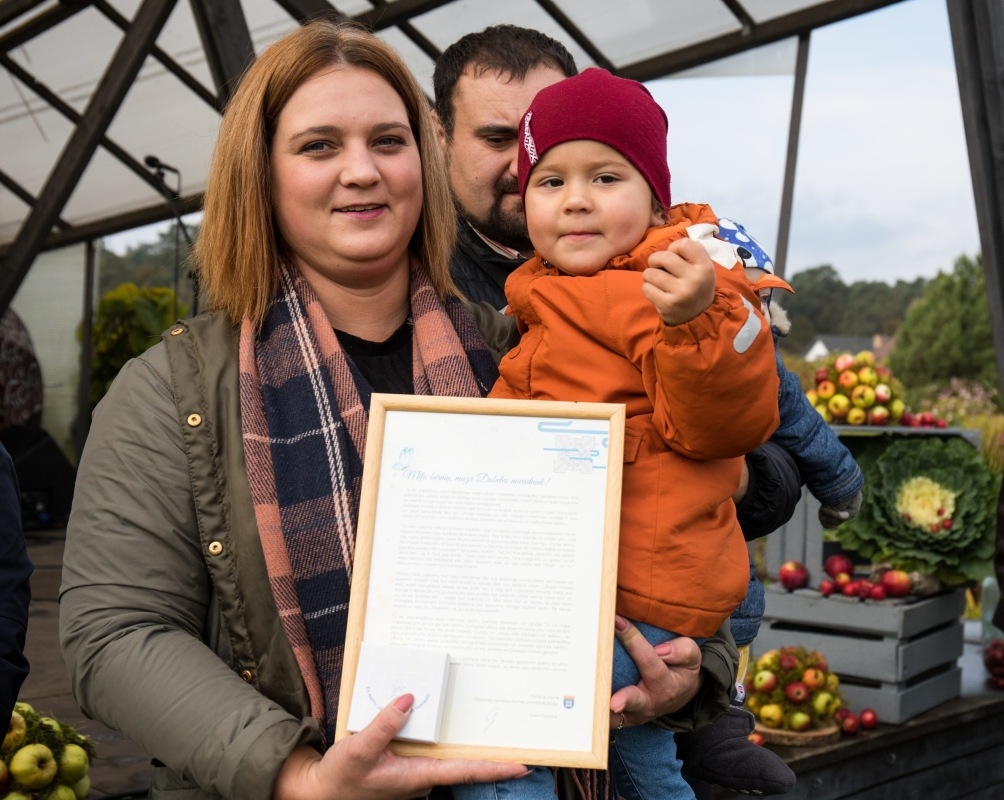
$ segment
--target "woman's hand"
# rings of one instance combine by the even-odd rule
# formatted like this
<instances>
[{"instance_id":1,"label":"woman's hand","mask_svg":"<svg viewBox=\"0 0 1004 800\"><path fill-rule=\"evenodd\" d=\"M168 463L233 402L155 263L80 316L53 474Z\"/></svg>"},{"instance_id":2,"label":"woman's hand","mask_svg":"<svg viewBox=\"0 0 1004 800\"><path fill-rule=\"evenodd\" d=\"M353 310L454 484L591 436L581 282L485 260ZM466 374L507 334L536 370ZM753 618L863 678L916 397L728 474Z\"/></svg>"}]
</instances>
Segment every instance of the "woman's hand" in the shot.
<instances>
[{"instance_id":1,"label":"woman's hand","mask_svg":"<svg viewBox=\"0 0 1004 800\"><path fill-rule=\"evenodd\" d=\"M643 724L680 709L696 695L702 683L700 648L692 638L679 637L653 647L634 626L618 614L615 618L616 635L636 664L642 678L637 685L624 687L612 695L610 704L612 729Z\"/></svg>"},{"instance_id":2,"label":"woman's hand","mask_svg":"<svg viewBox=\"0 0 1004 800\"><path fill-rule=\"evenodd\" d=\"M525 776L529 772L524 765L483 761L398 756L388 749L389 743L406 722L415 698L407 693L385 706L365 729L336 743L322 756L308 746L297 747L289 756L279 772L273 793L273 800L400 800L427 796L433 786L506 780Z\"/></svg>"}]
</instances>

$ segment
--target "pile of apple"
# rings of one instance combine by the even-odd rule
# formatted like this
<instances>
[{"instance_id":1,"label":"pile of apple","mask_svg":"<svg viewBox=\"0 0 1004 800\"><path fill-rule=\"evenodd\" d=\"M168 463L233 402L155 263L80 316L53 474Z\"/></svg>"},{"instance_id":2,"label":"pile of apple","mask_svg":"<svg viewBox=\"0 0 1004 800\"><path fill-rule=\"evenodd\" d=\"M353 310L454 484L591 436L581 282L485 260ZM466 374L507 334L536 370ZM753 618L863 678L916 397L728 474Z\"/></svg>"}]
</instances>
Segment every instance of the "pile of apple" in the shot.
<instances>
[{"instance_id":1,"label":"pile of apple","mask_svg":"<svg viewBox=\"0 0 1004 800\"><path fill-rule=\"evenodd\" d=\"M845 352L836 356L831 365L820 367L815 374L815 388L808 391L805 395L827 423L837 424L882 426L901 423L907 411L899 385L888 368L876 365L874 354L870 351L862 351L856 355ZM935 424L933 414L931 425Z\"/></svg>"},{"instance_id":2,"label":"pile of apple","mask_svg":"<svg viewBox=\"0 0 1004 800\"><path fill-rule=\"evenodd\" d=\"M746 706L754 715L759 723L767 728L802 732L831 725L841 705L838 676L829 671L827 660L821 653L798 646L787 646L766 652L757 659L746 679Z\"/></svg>"},{"instance_id":3,"label":"pile of apple","mask_svg":"<svg viewBox=\"0 0 1004 800\"><path fill-rule=\"evenodd\" d=\"M842 554L828 556L824 563L824 571L829 577L820 581L818 589L821 595L827 597L838 592L844 596L881 601L887 598L902 598L910 594L913 588L910 575L906 571L895 569L886 569L879 573L876 580L865 578L854 578L854 565L850 558Z\"/></svg>"},{"instance_id":4,"label":"pile of apple","mask_svg":"<svg viewBox=\"0 0 1004 800\"><path fill-rule=\"evenodd\" d=\"M41 716L27 703L19 702L15 706L7 732L0 747L0 800L84 800L90 788L89 767L93 748L89 740L82 736L74 729L51 717Z\"/></svg>"}]
</instances>

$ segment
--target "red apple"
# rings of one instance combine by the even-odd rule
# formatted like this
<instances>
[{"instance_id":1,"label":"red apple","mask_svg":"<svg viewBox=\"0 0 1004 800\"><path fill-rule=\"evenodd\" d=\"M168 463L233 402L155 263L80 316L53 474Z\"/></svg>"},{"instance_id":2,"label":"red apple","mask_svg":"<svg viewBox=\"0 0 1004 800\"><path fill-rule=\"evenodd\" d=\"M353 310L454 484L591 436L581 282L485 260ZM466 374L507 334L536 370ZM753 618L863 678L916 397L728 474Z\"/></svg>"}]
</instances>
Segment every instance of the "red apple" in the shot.
<instances>
[{"instance_id":1,"label":"red apple","mask_svg":"<svg viewBox=\"0 0 1004 800\"><path fill-rule=\"evenodd\" d=\"M889 385L885 383L879 383L874 387L876 402L885 405L892 399L892 391Z\"/></svg>"},{"instance_id":2,"label":"red apple","mask_svg":"<svg viewBox=\"0 0 1004 800\"><path fill-rule=\"evenodd\" d=\"M857 733L859 728L860 722L858 715L853 712L849 711L840 721L841 729L845 734L853 735Z\"/></svg>"},{"instance_id":3,"label":"red apple","mask_svg":"<svg viewBox=\"0 0 1004 800\"><path fill-rule=\"evenodd\" d=\"M835 554L826 558L824 562L824 570L830 577L834 578L841 573L852 574L854 568L852 560L846 555L842 554Z\"/></svg>"},{"instance_id":4,"label":"red apple","mask_svg":"<svg viewBox=\"0 0 1004 800\"><path fill-rule=\"evenodd\" d=\"M886 599L887 595L885 587L879 583L871 586L868 597L872 600L881 601Z\"/></svg>"},{"instance_id":5,"label":"red apple","mask_svg":"<svg viewBox=\"0 0 1004 800\"><path fill-rule=\"evenodd\" d=\"M785 688L785 696L791 703L800 704L804 702L809 698L810 692L808 687L803 683L799 681L795 681L788 684Z\"/></svg>"},{"instance_id":6,"label":"red apple","mask_svg":"<svg viewBox=\"0 0 1004 800\"><path fill-rule=\"evenodd\" d=\"M851 369L846 369L838 374L837 382L840 387L849 391L858 385L859 381L858 374Z\"/></svg>"},{"instance_id":7,"label":"red apple","mask_svg":"<svg viewBox=\"0 0 1004 800\"><path fill-rule=\"evenodd\" d=\"M796 561L792 560L786 562L779 567L778 576L779 580L784 587L790 591L807 586L809 578L808 571L804 565Z\"/></svg>"},{"instance_id":8,"label":"red apple","mask_svg":"<svg viewBox=\"0 0 1004 800\"><path fill-rule=\"evenodd\" d=\"M846 706L840 706L834 714L834 718L838 723L842 722L845 717L852 713L850 709Z\"/></svg>"},{"instance_id":9,"label":"red apple","mask_svg":"<svg viewBox=\"0 0 1004 800\"><path fill-rule=\"evenodd\" d=\"M942 418L936 418L934 421L934 427L941 429L947 428L947 421Z\"/></svg>"},{"instance_id":10,"label":"red apple","mask_svg":"<svg viewBox=\"0 0 1004 800\"><path fill-rule=\"evenodd\" d=\"M822 671L816 668L807 668L802 675L802 682L811 690L822 688L825 684L826 676Z\"/></svg>"},{"instance_id":11,"label":"red apple","mask_svg":"<svg viewBox=\"0 0 1004 800\"><path fill-rule=\"evenodd\" d=\"M852 581L845 583L842 587L842 595L850 597L857 597L860 581Z\"/></svg>"},{"instance_id":12,"label":"red apple","mask_svg":"<svg viewBox=\"0 0 1004 800\"><path fill-rule=\"evenodd\" d=\"M867 599L870 595L873 585L871 581L864 579L858 580L858 590L857 594L860 599Z\"/></svg>"},{"instance_id":13,"label":"red apple","mask_svg":"<svg viewBox=\"0 0 1004 800\"><path fill-rule=\"evenodd\" d=\"M825 579L821 581L820 580L819 589L820 594L824 597L829 597L833 592L837 585L830 579Z\"/></svg>"},{"instance_id":14,"label":"red apple","mask_svg":"<svg viewBox=\"0 0 1004 800\"><path fill-rule=\"evenodd\" d=\"M839 373L854 368L856 360L854 355L848 353L842 353L835 358L834 365L834 369Z\"/></svg>"},{"instance_id":15,"label":"red apple","mask_svg":"<svg viewBox=\"0 0 1004 800\"><path fill-rule=\"evenodd\" d=\"M780 658L780 668L785 671L789 672L798 668L799 664L797 656L791 653L783 653Z\"/></svg>"},{"instance_id":16,"label":"red apple","mask_svg":"<svg viewBox=\"0 0 1004 800\"><path fill-rule=\"evenodd\" d=\"M887 597L898 598L907 596L910 592L912 587L910 578L908 573L902 570L892 569L882 573L879 579L879 583L885 590Z\"/></svg>"},{"instance_id":17,"label":"red apple","mask_svg":"<svg viewBox=\"0 0 1004 800\"><path fill-rule=\"evenodd\" d=\"M868 424L875 426L884 426L888 424L891 418L889 410L883 406L875 406L868 410Z\"/></svg>"},{"instance_id":18,"label":"red apple","mask_svg":"<svg viewBox=\"0 0 1004 800\"><path fill-rule=\"evenodd\" d=\"M876 728L879 722L877 714L872 708L864 708L859 715L859 721L860 727L867 730L871 730Z\"/></svg>"},{"instance_id":19,"label":"red apple","mask_svg":"<svg viewBox=\"0 0 1004 800\"><path fill-rule=\"evenodd\" d=\"M817 386L824 381L829 380L829 369L825 367L821 367L816 370L814 377L814 381Z\"/></svg>"},{"instance_id":20,"label":"red apple","mask_svg":"<svg viewBox=\"0 0 1004 800\"><path fill-rule=\"evenodd\" d=\"M754 731L747 736L748 741L758 746L765 746L766 741L762 734Z\"/></svg>"}]
</instances>

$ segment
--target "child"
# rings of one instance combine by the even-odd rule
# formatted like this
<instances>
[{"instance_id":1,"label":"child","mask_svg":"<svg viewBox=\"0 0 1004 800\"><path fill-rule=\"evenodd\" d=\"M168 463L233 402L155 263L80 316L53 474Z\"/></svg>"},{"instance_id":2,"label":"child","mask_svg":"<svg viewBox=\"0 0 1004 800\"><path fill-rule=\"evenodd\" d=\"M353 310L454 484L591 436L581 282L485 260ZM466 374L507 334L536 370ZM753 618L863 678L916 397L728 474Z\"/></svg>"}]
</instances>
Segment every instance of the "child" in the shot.
<instances>
[{"instance_id":1,"label":"child","mask_svg":"<svg viewBox=\"0 0 1004 800\"><path fill-rule=\"evenodd\" d=\"M781 423L768 443L788 452L810 492L820 501L819 519L824 528L833 528L854 517L860 508L863 474L850 452L806 399L797 376L787 369L778 354L775 359L780 385L778 399ZM743 709L743 669L740 669L736 698L728 712L713 723L691 734L677 734L678 755L683 761L683 775L727 788L759 794L781 794L794 787L794 775L785 763L769 752L750 743L746 737L754 728L754 717ZM773 263L758 242L738 223L720 218L717 237L731 245L761 297L762 310L770 322L774 338L787 335L791 325L784 311L772 298L773 288L792 289L773 274ZM730 617L732 635L741 655L741 665L747 662L750 645L757 634L765 606L764 591L751 566L748 595ZM772 520L765 528L756 529L745 524L743 503L739 504L738 515L748 541L769 533L785 521Z\"/></svg>"},{"instance_id":2,"label":"child","mask_svg":"<svg viewBox=\"0 0 1004 800\"><path fill-rule=\"evenodd\" d=\"M519 182L535 257L511 273L506 285L507 300L523 335L519 345L504 358L491 396L624 403L627 408L617 600L617 613L631 618L653 645L680 634L700 639L714 633L747 592L748 557L731 497L739 482L744 454L762 443L778 424L773 344L755 292L736 262L714 264L708 250L731 252L714 238L716 217L707 205L670 205L666 116L642 85L594 68L539 91L520 127ZM620 795L647 798L693 798L693 793L680 773L672 731L651 724L612 730L610 767ZM550 771L538 768L528 777L506 784L504 791L522 797L553 797ZM631 657L615 642L614 688L636 683L640 679ZM496 786L453 787L458 800L496 797Z\"/></svg>"}]
</instances>

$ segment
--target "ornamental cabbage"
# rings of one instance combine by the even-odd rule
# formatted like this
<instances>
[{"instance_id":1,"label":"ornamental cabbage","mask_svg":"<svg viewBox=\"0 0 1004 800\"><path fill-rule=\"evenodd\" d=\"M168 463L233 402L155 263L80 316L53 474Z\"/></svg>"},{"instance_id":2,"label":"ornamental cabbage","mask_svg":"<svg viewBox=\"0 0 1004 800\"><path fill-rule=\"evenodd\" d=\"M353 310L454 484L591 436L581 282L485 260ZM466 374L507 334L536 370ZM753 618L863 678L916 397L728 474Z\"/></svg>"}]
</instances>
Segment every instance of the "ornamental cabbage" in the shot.
<instances>
[{"instance_id":1,"label":"ornamental cabbage","mask_svg":"<svg viewBox=\"0 0 1004 800\"><path fill-rule=\"evenodd\" d=\"M1000 479L990 472L979 450L960 438L911 437L901 439L888 446L877 458L859 458L865 477L862 505L858 516L836 529L842 546L874 561L890 562L895 568L932 575L948 587L979 579L991 573L996 525L995 510Z\"/></svg>"}]
</instances>

